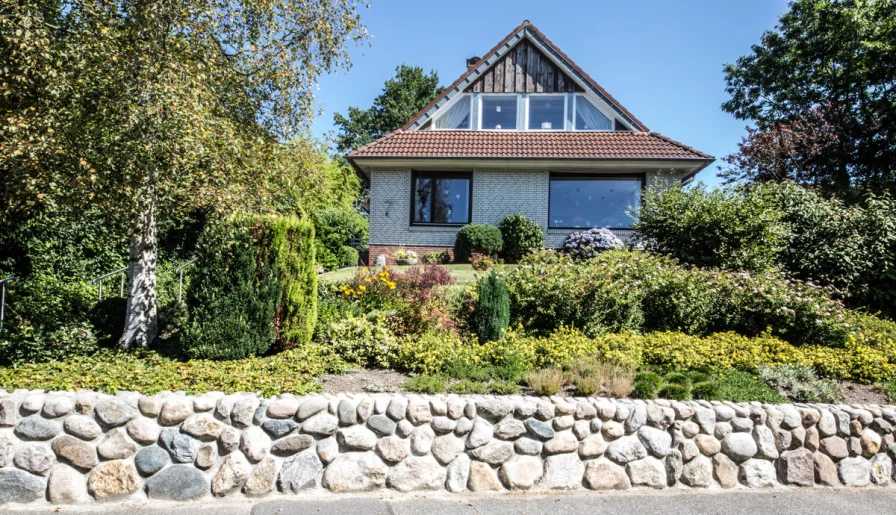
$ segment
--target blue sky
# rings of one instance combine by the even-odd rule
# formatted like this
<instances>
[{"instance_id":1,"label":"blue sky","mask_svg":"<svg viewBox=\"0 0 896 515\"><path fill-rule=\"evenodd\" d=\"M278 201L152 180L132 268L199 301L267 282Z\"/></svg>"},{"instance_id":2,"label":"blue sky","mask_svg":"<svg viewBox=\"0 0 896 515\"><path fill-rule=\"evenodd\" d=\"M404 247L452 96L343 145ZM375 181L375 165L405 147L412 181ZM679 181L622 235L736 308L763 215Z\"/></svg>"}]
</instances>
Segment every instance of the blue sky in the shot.
<instances>
[{"instance_id":1,"label":"blue sky","mask_svg":"<svg viewBox=\"0 0 896 515\"><path fill-rule=\"evenodd\" d=\"M765 30L770 30L787 7L787 0L683 0L641 0L637 2L598 0L559 3L528 0L494 2L462 0L443 2L416 0L372 0L370 9L362 11L362 18L373 37L368 45L351 49L353 68L323 77L317 95L323 112L314 123L313 134L320 137L332 130L333 112L346 113L348 106L367 108L400 63L436 70L443 85L451 84L464 70L465 58L484 54L526 18L651 129L720 158L734 151L747 123L721 111L720 104L727 99L724 89L723 64L749 52ZM698 179L714 186L719 160L698 175Z\"/></svg>"}]
</instances>

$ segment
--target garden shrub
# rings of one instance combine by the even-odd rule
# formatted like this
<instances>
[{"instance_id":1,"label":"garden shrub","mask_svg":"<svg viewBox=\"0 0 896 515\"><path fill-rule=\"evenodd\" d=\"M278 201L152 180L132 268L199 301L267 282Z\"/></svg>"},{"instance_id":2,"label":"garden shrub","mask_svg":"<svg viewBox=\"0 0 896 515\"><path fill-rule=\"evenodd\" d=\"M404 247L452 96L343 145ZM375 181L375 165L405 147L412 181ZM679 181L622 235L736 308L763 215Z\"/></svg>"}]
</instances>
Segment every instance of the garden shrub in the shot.
<instances>
[{"instance_id":1,"label":"garden shrub","mask_svg":"<svg viewBox=\"0 0 896 515\"><path fill-rule=\"evenodd\" d=\"M484 394L489 392L489 385L484 381L476 381L468 379L463 379L452 384L449 390L452 393L461 395Z\"/></svg>"},{"instance_id":2,"label":"garden shrub","mask_svg":"<svg viewBox=\"0 0 896 515\"><path fill-rule=\"evenodd\" d=\"M124 390L150 395L163 391L185 391L188 395L217 391L229 394L239 392L257 392L264 397L284 393L303 394L320 390L320 384L314 379L322 374L344 372L345 367L342 361L328 349L319 345L310 344L268 357L253 357L240 360L221 361L201 360L179 361L150 350L136 349L129 351L101 349L89 356L76 356L63 361L21 365L17 367L0 367L0 388L10 391L21 388L55 391L95 390L113 395Z\"/></svg>"},{"instance_id":3,"label":"garden shrub","mask_svg":"<svg viewBox=\"0 0 896 515\"><path fill-rule=\"evenodd\" d=\"M497 227L485 224L470 224L463 227L457 232L454 251L455 261L459 263L466 263L474 253L479 253L494 257L503 249L503 242L501 232Z\"/></svg>"},{"instance_id":4,"label":"garden shrub","mask_svg":"<svg viewBox=\"0 0 896 515\"><path fill-rule=\"evenodd\" d=\"M671 383L665 383L658 391L656 396L660 398L681 401L686 401L691 399L690 384L686 385Z\"/></svg>"},{"instance_id":5,"label":"garden shrub","mask_svg":"<svg viewBox=\"0 0 896 515\"><path fill-rule=\"evenodd\" d=\"M535 371L529 373L526 379L527 383L534 391L537 395L544 396L550 396L559 393L562 389L566 381L566 376L561 369L552 367Z\"/></svg>"},{"instance_id":6,"label":"garden shrub","mask_svg":"<svg viewBox=\"0 0 896 515\"><path fill-rule=\"evenodd\" d=\"M797 402L828 403L835 403L840 401L842 397L836 382L829 379L819 379L812 367L805 365L776 365L772 366L763 366L759 368L758 373L761 378L779 393Z\"/></svg>"},{"instance_id":7,"label":"garden shrub","mask_svg":"<svg viewBox=\"0 0 896 515\"><path fill-rule=\"evenodd\" d=\"M315 241L317 262L327 271L357 265L358 261L356 256L346 250L350 238L367 238L369 221L367 217L353 209L332 207L319 210L314 212L312 218L314 224L316 236Z\"/></svg>"},{"instance_id":8,"label":"garden shrub","mask_svg":"<svg viewBox=\"0 0 896 515\"><path fill-rule=\"evenodd\" d=\"M351 316L343 320L335 322L328 328L325 339L337 354L348 363L365 366L376 366L386 368L393 366L397 345L397 341L383 317L372 316L361 318Z\"/></svg>"},{"instance_id":9,"label":"garden shrub","mask_svg":"<svg viewBox=\"0 0 896 515\"><path fill-rule=\"evenodd\" d=\"M742 189L720 189L708 190L703 184L690 188L678 187L674 188L652 189L646 191L636 216L637 220L633 227L636 237L645 249L669 255L687 263L703 267L715 267L737 270L763 271L773 266L785 243L786 229L782 223L783 213L774 202L761 195Z\"/></svg>"},{"instance_id":10,"label":"garden shrub","mask_svg":"<svg viewBox=\"0 0 896 515\"><path fill-rule=\"evenodd\" d=\"M209 228L198 251L193 278L187 293L188 322L181 338L184 354L190 358L237 359L265 354L277 343L284 348L310 341L316 320L317 275L314 269L314 230L310 223L294 218L271 216L234 216L226 222Z\"/></svg>"},{"instance_id":11,"label":"garden shrub","mask_svg":"<svg viewBox=\"0 0 896 515\"><path fill-rule=\"evenodd\" d=\"M566 238L563 245L564 251L570 256L575 259L589 259L595 257L601 252L611 250L620 249L624 247L623 243L613 232L606 228L592 228L592 229L570 233Z\"/></svg>"},{"instance_id":12,"label":"garden shrub","mask_svg":"<svg viewBox=\"0 0 896 515\"><path fill-rule=\"evenodd\" d=\"M440 252L430 252L423 255L422 260L424 263L431 264L448 264L451 260L451 256L449 251L445 250Z\"/></svg>"},{"instance_id":13,"label":"garden shrub","mask_svg":"<svg viewBox=\"0 0 896 515\"><path fill-rule=\"evenodd\" d=\"M481 342L494 341L498 340L502 337L508 326L510 318L509 305L509 296L507 288L502 280L494 271L479 282L479 297L472 319L474 331L478 336Z\"/></svg>"},{"instance_id":14,"label":"garden shrub","mask_svg":"<svg viewBox=\"0 0 896 515\"><path fill-rule=\"evenodd\" d=\"M477 271L485 271L497 265L498 261L491 257L487 255L479 253L474 253L470 258L470 262L473 269Z\"/></svg>"},{"instance_id":15,"label":"garden shrub","mask_svg":"<svg viewBox=\"0 0 896 515\"><path fill-rule=\"evenodd\" d=\"M544 248L545 244L544 232L539 225L522 213L502 217L498 225L503 241L503 254L508 263L515 263L532 250Z\"/></svg>"},{"instance_id":16,"label":"garden shrub","mask_svg":"<svg viewBox=\"0 0 896 515\"><path fill-rule=\"evenodd\" d=\"M348 246L342 246L339 251L339 261L338 268L345 268L358 266L359 260L359 252L355 248Z\"/></svg>"},{"instance_id":17,"label":"garden shrub","mask_svg":"<svg viewBox=\"0 0 896 515\"><path fill-rule=\"evenodd\" d=\"M402 388L408 391L413 392L427 394L435 394L444 393L446 389L446 380L442 377L423 374L411 378L403 383Z\"/></svg>"},{"instance_id":18,"label":"garden shrub","mask_svg":"<svg viewBox=\"0 0 896 515\"><path fill-rule=\"evenodd\" d=\"M493 381L488 384L488 392L497 395L515 395L519 393L521 389L519 385L516 382L507 380L499 380L497 381Z\"/></svg>"}]
</instances>

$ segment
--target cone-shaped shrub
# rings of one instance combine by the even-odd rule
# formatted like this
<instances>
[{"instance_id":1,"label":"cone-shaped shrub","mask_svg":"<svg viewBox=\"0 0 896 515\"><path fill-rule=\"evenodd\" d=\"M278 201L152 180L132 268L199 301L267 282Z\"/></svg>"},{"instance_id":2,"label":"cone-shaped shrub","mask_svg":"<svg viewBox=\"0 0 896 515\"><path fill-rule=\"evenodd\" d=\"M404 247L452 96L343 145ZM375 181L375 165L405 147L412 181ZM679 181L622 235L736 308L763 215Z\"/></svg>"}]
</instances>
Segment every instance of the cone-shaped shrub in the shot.
<instances>
[{"instance_id":1,"label":"cone-shaped shrub","mask_svg":"<svg viewBox=\"0 0 896 515\"><path fill-rule=\"evenodd\" d=\"M510 303L508 290L504 281L493 272L479 282L479 298L473 318L474 329L481 342L496 341L501 338L509 325L510 317L509 307Z\"/></svg>"}]
</instances>

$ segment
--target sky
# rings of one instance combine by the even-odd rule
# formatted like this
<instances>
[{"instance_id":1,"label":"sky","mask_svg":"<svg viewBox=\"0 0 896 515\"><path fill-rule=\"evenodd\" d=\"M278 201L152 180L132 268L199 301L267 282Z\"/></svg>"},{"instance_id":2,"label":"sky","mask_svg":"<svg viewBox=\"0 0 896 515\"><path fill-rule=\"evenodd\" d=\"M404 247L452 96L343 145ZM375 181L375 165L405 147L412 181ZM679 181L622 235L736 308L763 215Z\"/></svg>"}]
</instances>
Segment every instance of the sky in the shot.
<instances>
[{"instance_id":1,"label":"sky","mask_svg":"<svg viewBox=\"0 0 896 515\"><path fill-rule=\"evenodd\" d=\"M400 63L436 71L442 84L447 86L465 71L465 58L483 55L526 18L605 89L652 130L717 157L717 161L696 177L712 187L719 184L717 173L723 157L735 151L750 121L737 119L720 108L726 98L723 65L749 53L751 45L759 43L762 32L773 29L779 16L787 10L787 0L583 0L560 3L530 0L492 1L371 0L370 8L361 10L362 21L374 37L360 47L350 47L352 67L321 78L316 95L323 113L314 121L313 134L321 138L333 129L333 113L346 113L349 105L367 109Z\"/></svg>"}]
</instances>

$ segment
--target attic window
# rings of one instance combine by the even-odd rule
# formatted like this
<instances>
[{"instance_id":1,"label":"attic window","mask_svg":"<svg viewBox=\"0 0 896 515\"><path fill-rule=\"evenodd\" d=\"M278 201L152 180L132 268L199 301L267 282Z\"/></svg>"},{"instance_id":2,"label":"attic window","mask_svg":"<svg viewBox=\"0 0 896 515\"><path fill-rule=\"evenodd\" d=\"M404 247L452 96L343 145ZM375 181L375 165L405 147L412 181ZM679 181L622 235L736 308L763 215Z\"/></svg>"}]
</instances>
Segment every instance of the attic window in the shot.
<instances>
[{"instance_id":1,"label":"attic window","mask_svg":"<svg viewBox=\"0 0 896 515\"><path fill-rule=\"evenodd\" d=\"M462 130L471 128L471 95L465 95L456 102L443 114L435 120L435 128L445 130Z\"/></svg>"},{"instance_id":2,"label":"attic window","mask_svg":"<svg viewBox=\"0 0 896 515\"><path fill-rule=\"evenodd\" d=\"M630 131L630 129L623 124L619 119L615 119L614 122L614 130L617 131Z\"/></svg>"},{"instance_id":3,"label":"attic window","mask_svg":"<svg viewBox=\"0 0 896 515\"><path fill-rule=\"evenodd\" d=\"M489 95L481 97L481 129L486 130L516 130L517 126L517 110L518 96L499 96Z\"/></svg>"},{"instance_id":4,"label":"attic window","mask_svg":"<svg viewBox=\"0 0 896 515\"><path fill-rule=\"evenodd\" d=\"M528 98L528 122L527 126L529 130L563 130L565 119L565 95L530 95Z\"/></svg>"},{"instance_id":5,"label":"attic window","mask_svg":"<svg viewBox=\"0 0 896 515\"><path fill-rule=\"evenodd\" d=\"M583 95L576 95L575 104L575 130L580 131L608 131L613 130L613 122L609 119L599 110Z\"/></svg>"}]
</instances>

